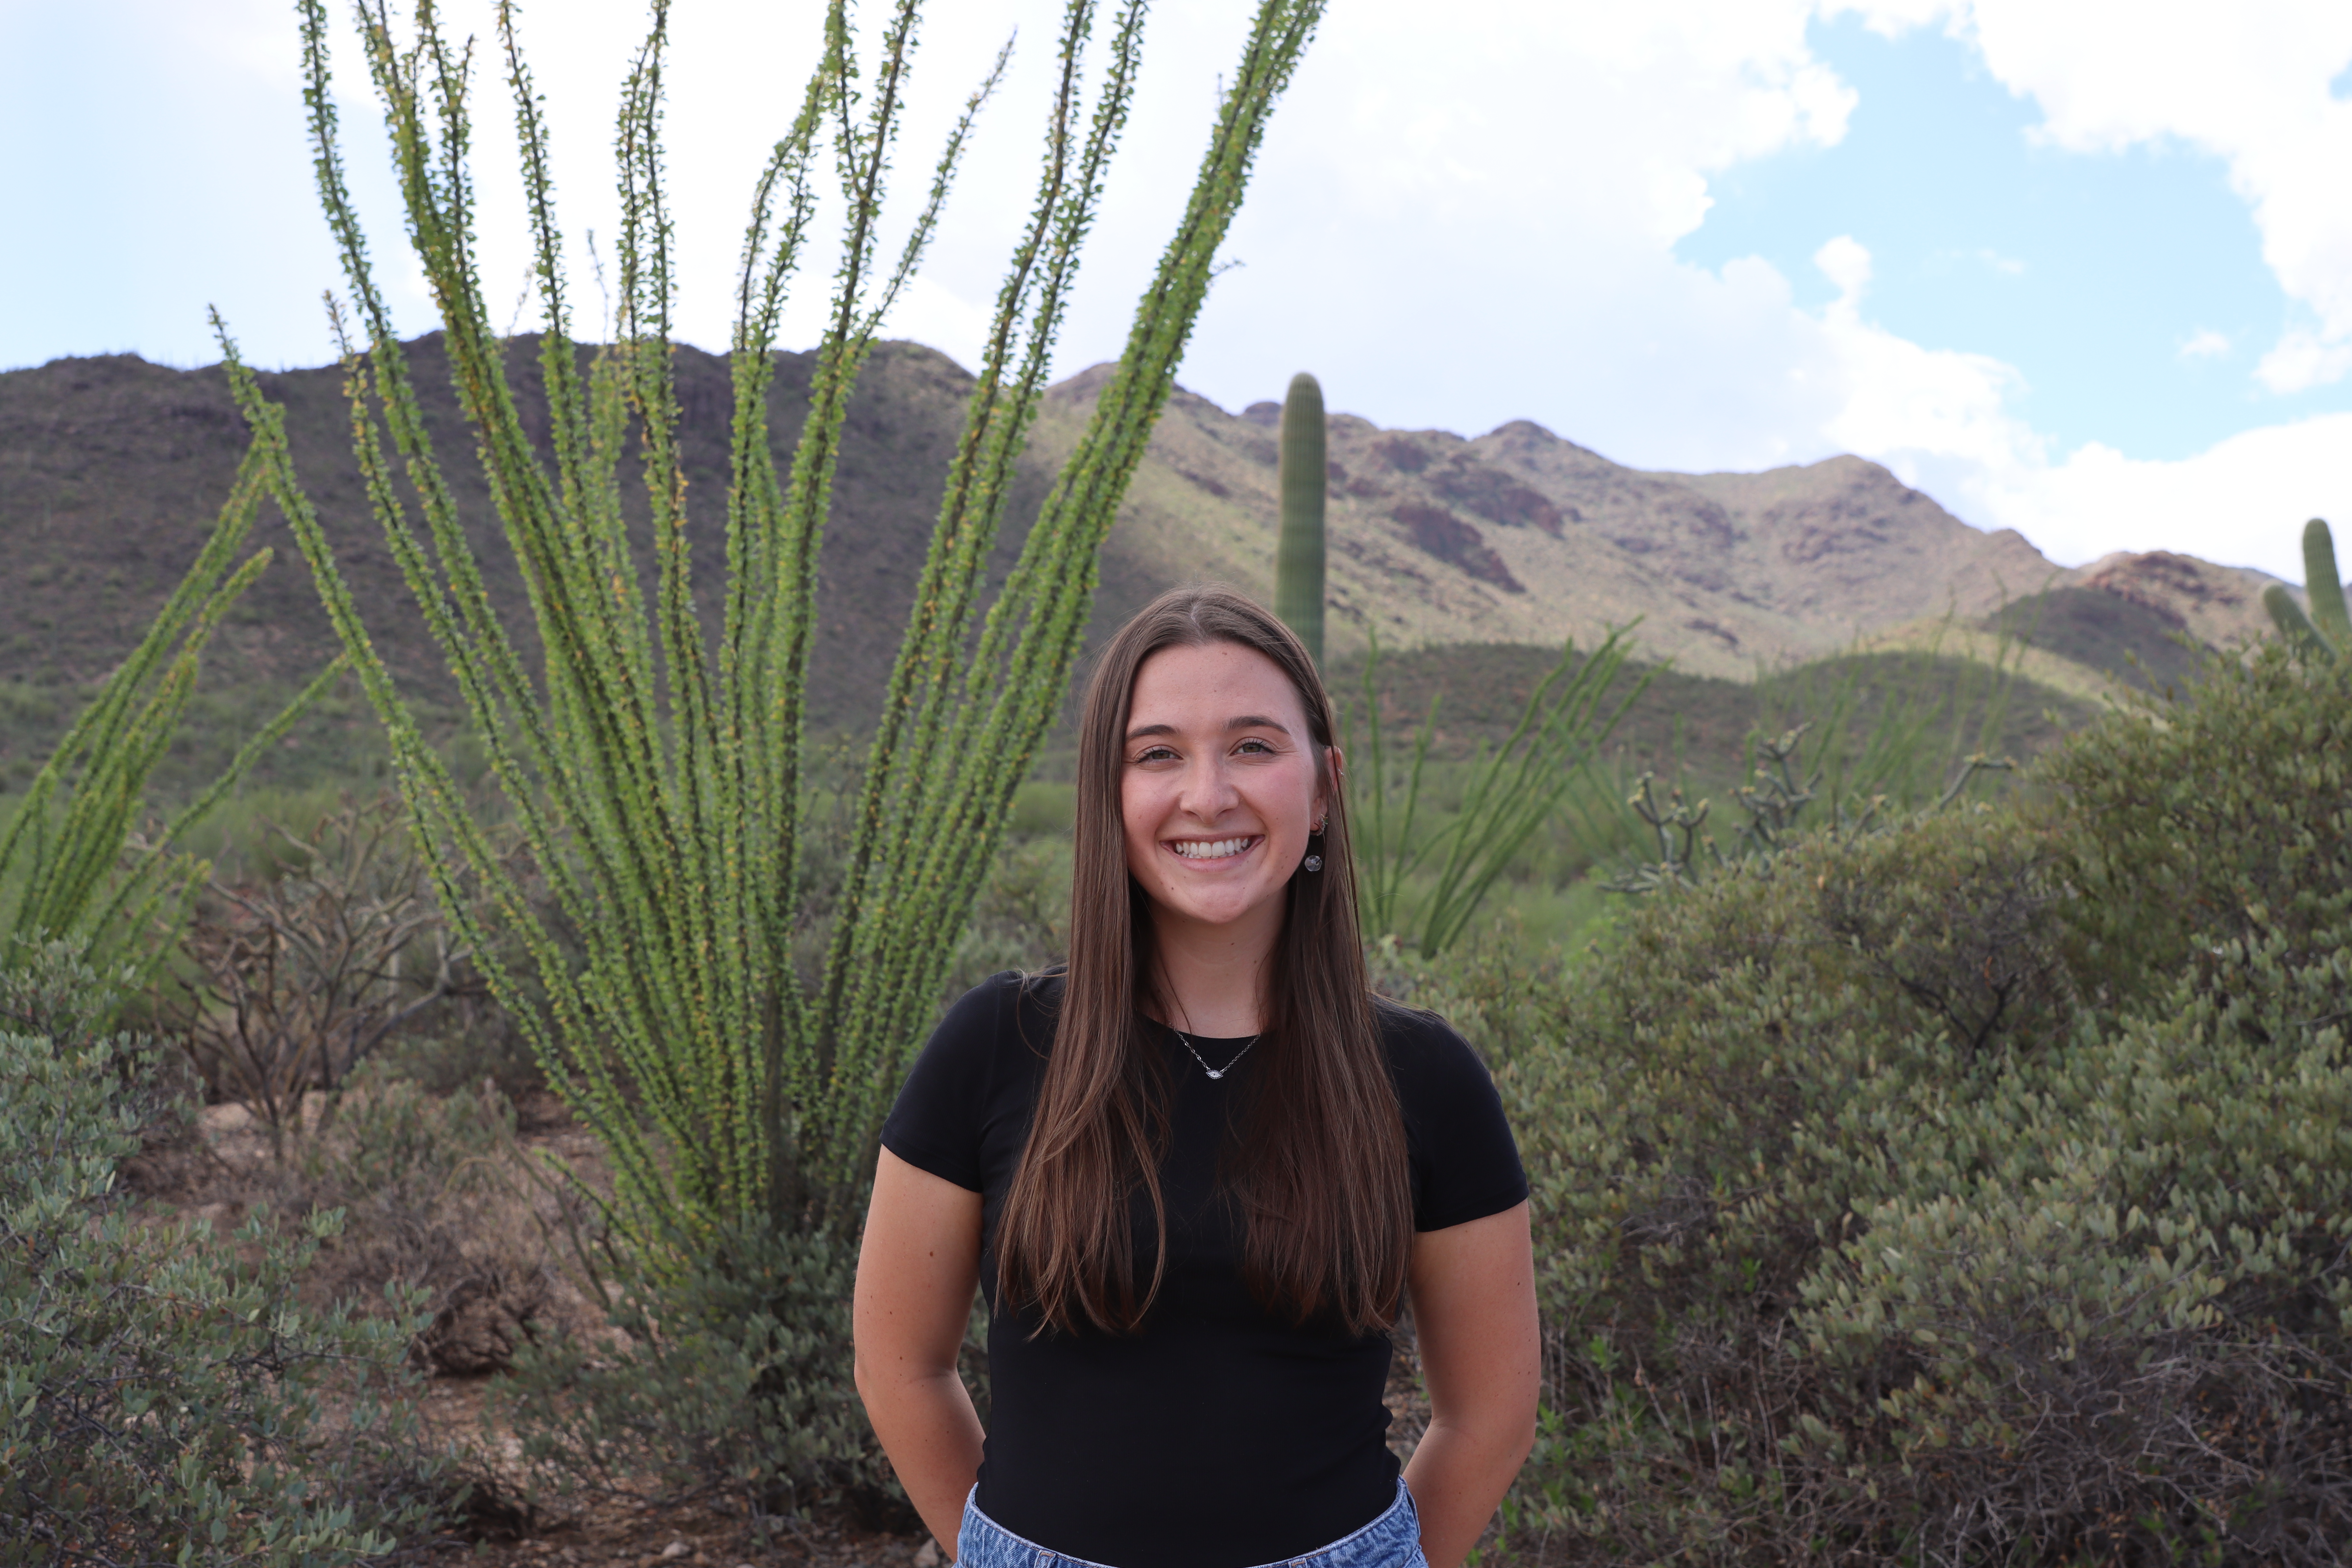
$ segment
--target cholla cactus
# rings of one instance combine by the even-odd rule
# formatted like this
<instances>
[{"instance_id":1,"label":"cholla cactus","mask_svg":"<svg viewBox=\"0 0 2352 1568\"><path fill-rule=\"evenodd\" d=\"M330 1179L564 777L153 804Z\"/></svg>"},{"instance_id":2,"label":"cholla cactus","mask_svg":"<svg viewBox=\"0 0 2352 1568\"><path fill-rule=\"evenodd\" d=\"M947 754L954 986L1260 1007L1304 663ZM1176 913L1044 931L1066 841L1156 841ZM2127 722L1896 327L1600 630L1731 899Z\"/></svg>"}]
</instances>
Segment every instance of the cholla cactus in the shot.
<instances>
[{"instance_id":1,"label":"cholla cactus","mask_svg":"<svg viewBox=\"0 0 2352 1568\"><path fill-rule=\"evenodd\" d=\"M2306 590L2312 606L2308 616L2284 585L2274 584L2265 590L2263 602L2281 633L2307 656L2331 661L2352 646L2352 616L2348 615L2327 522L2315 517L2306 523L2304 535Z\"/></svg>"},{"instance_id":2,"label":"cholla cactus","mask_svg":"<svg viewBox=\"0 0 2352 1568\"><path fill-rule=\"evenodd\" d=\"M1735 851L1727 854L1712 835L1701 835L1712 805L1707 798L1690 805L1677 785L1662 805L1654 795L1654 773L1644 772L1625 805L1657 841L1658 860L1633 864L1600 883L1606 891L1648 893L1696 883L1709 870L1759 868L1770 864L1801 826L1820 826L1828 837L1852 838L1891 826L1887 794L1832 795L1827 803L1834 816L1827 824L1800 822L1807 807L1820 798L1827 763L1821 750L1814 751L1808 765L1802 742L1814 725L1808 721L1774 737L1755 737L1754 784L1733 788L1730 795L1748 819L1738 830ZM1978 751L1961 759L1932 809L1948 807L1980 773L2014 770L2013 761Z\"/></svg>"}]
</instances>

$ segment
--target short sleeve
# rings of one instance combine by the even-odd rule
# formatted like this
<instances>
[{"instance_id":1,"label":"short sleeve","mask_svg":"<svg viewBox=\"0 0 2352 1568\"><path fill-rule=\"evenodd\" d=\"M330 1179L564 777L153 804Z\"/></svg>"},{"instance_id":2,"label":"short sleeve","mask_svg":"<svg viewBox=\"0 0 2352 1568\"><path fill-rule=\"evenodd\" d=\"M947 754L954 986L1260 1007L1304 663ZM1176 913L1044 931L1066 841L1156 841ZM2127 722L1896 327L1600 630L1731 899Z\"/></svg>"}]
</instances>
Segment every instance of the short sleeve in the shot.
<instances>
[{"instance_id":1,"label":"short sleeve","mask_svg":"<svg viewBox=\"0 0 2352 1568\"><path fill-rule=\"evenodd\" d=\"M882 1128L881 1144L905 1162L972 1192L983 1191L982 1139L999 1042L1021 976L1010 971L990 978L964 994L950 1009L917 1058Z\"/></svg>"},{"instance_id":2,"label":"short sleeve","mask_svg":"<svg viewBox=\"0 0 2352 1568\"><path fill-rule=\"evenodd\" d=\"M1469 1044L1434 1015L1383 1005L1381 1025L1396 1079L1412 1157L1415 1231L1440 1230L1508 1210L1528 1198L1530 1190L1492 1077Z\"/></svg>"}]
</instances>

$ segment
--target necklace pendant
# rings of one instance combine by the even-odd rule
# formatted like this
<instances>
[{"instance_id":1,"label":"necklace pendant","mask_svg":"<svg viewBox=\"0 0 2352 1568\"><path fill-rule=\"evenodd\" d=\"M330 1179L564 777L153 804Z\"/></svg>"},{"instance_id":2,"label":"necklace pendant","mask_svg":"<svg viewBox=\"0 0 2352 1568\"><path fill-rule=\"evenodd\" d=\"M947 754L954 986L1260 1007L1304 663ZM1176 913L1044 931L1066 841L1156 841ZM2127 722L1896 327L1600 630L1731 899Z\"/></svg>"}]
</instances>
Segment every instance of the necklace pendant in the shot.
<instances>
[{"instance_id":1,"label":"necklace pendant","mask_svg":"<svg viewBox=\"0 0 2352 1568\"><path fill-rule=\"evenodd\" d=\"M1226 1076L1251 1049L1261 1037L1253 1035L1222 1068L1212 1068L1186 1036L1171 1027L1170 1032L1182 1043L1211 1081L1218 1081Z\"/></svg>"}]
</instances>

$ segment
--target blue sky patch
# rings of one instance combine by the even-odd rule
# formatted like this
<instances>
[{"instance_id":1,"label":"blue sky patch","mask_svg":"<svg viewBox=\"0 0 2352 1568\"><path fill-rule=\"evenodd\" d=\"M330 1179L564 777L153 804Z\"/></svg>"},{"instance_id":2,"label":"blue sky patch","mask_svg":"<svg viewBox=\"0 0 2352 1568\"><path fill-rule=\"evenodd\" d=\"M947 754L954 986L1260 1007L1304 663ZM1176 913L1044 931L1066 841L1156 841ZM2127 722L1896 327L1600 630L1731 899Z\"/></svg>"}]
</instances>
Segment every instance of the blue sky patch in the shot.
<instances>
[{"instance_id":1,"label":"blue sky patch","mask_svg":"<svg viewBox=\"0 0 2352 1568\"><path fill-rule=\"evenodd\" d=\"M1828 238L1851 234L1874 258L1863 317L1925 347L1981 353L2014 365L2026 382L2009 406L2064 451L2095 439L2139 458L2183 458L2251 426L2352 407L2352 387L2338 385L2281 397L2253 380L2254 364L2300 313L2264 265L2252 219L2219 160L2181 145L2086 155L2037 142L2038 107L1995 81L1969 45L1937 31L1917 28L1890 41L1849 17L1812 25L1811 45L1860 95L1843 142L1832 148L1803 147L1709 177L1716 205L1675 250L1681 259L1715 268L1739 256L1761 255L1789 277L1798 302L1818 310L1837 293L1811 259Z\"/></svg>"}]
</instances>

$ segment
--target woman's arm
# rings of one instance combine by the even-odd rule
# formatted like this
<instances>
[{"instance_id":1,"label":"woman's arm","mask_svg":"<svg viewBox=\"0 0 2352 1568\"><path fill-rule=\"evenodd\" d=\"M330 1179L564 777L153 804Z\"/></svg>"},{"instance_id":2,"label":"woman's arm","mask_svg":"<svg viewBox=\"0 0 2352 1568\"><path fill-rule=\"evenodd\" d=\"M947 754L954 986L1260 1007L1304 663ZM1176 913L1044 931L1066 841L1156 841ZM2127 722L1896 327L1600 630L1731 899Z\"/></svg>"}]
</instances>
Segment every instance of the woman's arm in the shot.
<instances>
[{"instance_id":1,"label":"woman's arm","mask_svg":"<svg viewBox=\"0 0 2352 1568\"><path fill-rule=\"evenodd\" d=\"M1432 1420L1403 1474L1420 1515L1423 1550L1433 1568L1456 1568L1477 1540L1533 1446L1541 1361L1527 1203L1502 1213L1416 1237L1407 1279L1420 1356L1432 1406Z\"/></svg>"},{"instance_id":2,"label":"woman's arm","mask_svg":"<svg viewBox=\"0 0 2352 1568\"><path fill-rule=\"evenodd\" d=\"M982 1227L982 1196L909 1164L887 1150L881 1152L862 1244L854 1300L855 1377L870 1420L907 1493L936 1539L951 1558L965 1502L982 1459L982 1427L956 1368L976 1286Z\"/></svg>"}]
</instances>

